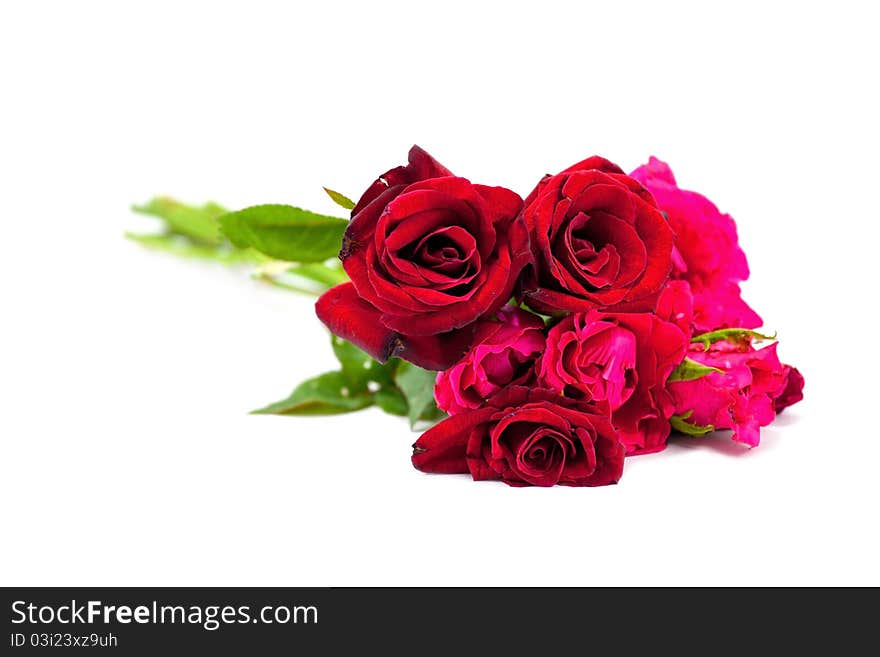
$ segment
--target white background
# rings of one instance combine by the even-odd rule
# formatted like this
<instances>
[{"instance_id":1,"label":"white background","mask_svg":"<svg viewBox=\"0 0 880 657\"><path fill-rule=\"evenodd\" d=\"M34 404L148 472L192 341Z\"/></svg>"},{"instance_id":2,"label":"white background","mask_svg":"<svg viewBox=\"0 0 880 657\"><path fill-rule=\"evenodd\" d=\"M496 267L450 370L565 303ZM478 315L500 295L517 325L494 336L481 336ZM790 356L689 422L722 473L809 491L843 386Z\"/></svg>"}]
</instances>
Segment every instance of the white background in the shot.
<instances>
[{"instance_id":1,"label":"white background","mask_svg":"<svg viewBox=\"0 0 880 657\"><path fill-rule=\"evenodd\" d=\"M4 3L0 12L0 175L2 306L0 384L0 584L12 585L879 584L876 312L878 128L876 20L863 3L737 3L722 11L707 3L627 5L623 3L378 3L152 2ZM240 272L148 252L122 238L123 231L154 226L127 208L158 193L238 207L261 202L289 202L327 213L335 208L320 189L326 184L354 197L380 172L401 162L415 141L460 175L527 193L540 176L598 152L631 169L653 154L669 161L683 186L703 192L736 218L753 271L745 295L781 337L780 354L806 374L806 399L763 432L761 447L746 452L723 438L678 442L664 453L629 460L621 485L599 489L514 489L461 476L427 476L409 466L411 434L403 421L373 410L326 420L247 416L246 411L284 396L302 379L333 367L329 344L307 298L266 288Z\"/></svg>"}]
</instances>

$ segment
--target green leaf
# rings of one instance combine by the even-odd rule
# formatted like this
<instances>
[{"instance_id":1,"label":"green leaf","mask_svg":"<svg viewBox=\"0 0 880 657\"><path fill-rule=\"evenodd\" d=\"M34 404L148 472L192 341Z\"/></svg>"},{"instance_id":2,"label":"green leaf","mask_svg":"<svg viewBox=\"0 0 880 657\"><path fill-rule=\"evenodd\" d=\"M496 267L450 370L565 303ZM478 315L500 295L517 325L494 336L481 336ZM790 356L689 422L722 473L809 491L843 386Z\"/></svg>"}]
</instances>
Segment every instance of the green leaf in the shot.
<instances>
[{"instance_id":1,"label":"green leaf","mask_svg":"<svg viewBox=\"0 0 880 657\"><path fill-rule=\"evenodd\" d=\"M693 414L693 409L684 414L670 416L670 423L673 430L677 431L686 435L697 437L705 435L715 430L713 425L698 425L687 421L689 417Z\"/></svg>"},{"instance_id":2,"label":"green leaf","mask_svg":"<svg viewBox=\"0 0 880 657\"><path fill-rule=\"evenodd\" d=\"M342 369L338 371L328 372L300 384L289 397L252 412L259 414L322 415L352 412L376 404L384 411L397 415L407 415L409 408L407 400L400 390L394 385L393 376L399 366L398 361L394 359L383 365L352 344L333 335L330 342ZM434 419L435 408L423 410L421 419L426 420Z\"/></svg>"},{"instance_id":3,"label":"green leaf","mask_svg":"<svg viewBox=\"0 0 880 657\"><path fill-rule=\"evenodd\" d=\"M159 218L164 222L163 232L153 234L126 233L126 237L148 248L162 251L178 256L213 260L228 265L265 262L266 258L252 249L238 249L222 235L217 218L227 211L221 205L211 202L199 206L189 205L168 197L155 197L145 204L132 206L133 211Z\"/></svg>"},{"instance_id":4,"label":"green leaf","mask_svg":"<svg viewBox=\"0 0 880 657\"><path fill-rule=\"evenodd\" d=\"M408 416L408 405L406 399L398 388L391 386L381 388L374 393L374 399L377 406L381 408L384 412L395 415L404 416Z\"/></svg>"},{"instance_id":5,"label":"green leaf","mask_svg":"<svg viewBox=\"0 0 880 657\"><path fill-rule=\"evenodd\" d=\"M447 416L436 404L436 402L432 401L419 419L419 421L426 423L429 426L447 417Z\"/></svg>"},{"instance_id":6,"label":"green leaf","mask_svg":"<svg viewBox=\"0 0 880 657\"><path fill-rule=\"evenodd\" d=\"M168 197L155 197L145 204L132 206L133 211L162 219L167 226L168 232L185 236L209 245L220 245L224 240L219 229L217 218L228 211L214 202L209 202L201 206L188 205Z\"/></svg>"},{"instance_id":7,"label":"green leaf","mask_svg":"<svg viewBox=\"0 0 880 657\"><path fill-rule=\"evenodd\" d=\"M375 360L365 352L351 343L336 336L331 336L331 342L334 353L342 368L342 373L351 384L360 387L367 387L371 382L383 386L393 385L390 373L384 365Z\"/></svg>"},{"instance_id":8,"label":"green leaf","mask_svg":"<svg viewBox=\"0 0 880 657\"><path fill-rule=\"evenodd\" d=\"M414 428L419 421L432 421L440 418L443 414L437 407L434 401L433 391L437 373L432 371L425 370L405 361L400 361L394 373L394 381L407 401L410 425Z\"/></svg>"},{"instance_id":9,"label":"green leaf","mask_svg":"<svg viewBox=\"0 0 880 657\"><path fill-rule=\"evenodd\" d=\"M342 372L327 372L300 384L289 397L252 412L256 414L307 415L324 415L351 412L370 406L373 402L371 395L366 389L354 389Z\"/></svg>"},{"instance_id":10,"label":"green leaf","mask_svg":"<svg viewBox=\"0 0 880 657\"><path fill-rule=\"evenodd\" d=\"M259 205L223 215L219 219L222 231L239 248L251 247L272 258L293 262L311 263L324 261L336 255L340 248L343 235L348 224L345 219L317 214L288 205Z\"/></svg>"},{"instance_id":11,"label":"green leaf","mask_svg":"<svg viewBox=\"0 0 880 657\"><path fill-rule=\"evenodd\" d=\"M714 331L695 336L691 340L692 343L699 343L703 344L705 350L708 350L711 344L720 341L726 341L742 345L750 345L753 340L757 341L772 340L776 340L776 334L771 336L765 335L753 330L738 328L728 328Z\"/></svg>"},{"instance_id":12,"label":"green leaf","mask_svg":"<svg viewBox=\"0 0 880 657\"><path fill-rule=\"evenodd\" d=\"M667 381L672 382L688 381L697 379L707 375L713 372L723 372L720 369L707 366L689 358L685 358L683 362L672 372Z\"/></svg>"},{"instance_id":13,"label":"green leaf","mask_svg":"<svg viewBox=\"0 0 880 657\"><path fill-rule=\"evenodd\" d=\"M356 204L351 199L340 193L326 187L323 187L324 190L333 201L343 208L350 210L354 208Z\"/></svg>"},{"instance_id":14,"label":"green leaf","mask_svg":"<svg viewBox=\"0 0 880 657\"><path fill-rule=\"evenodd\" d=\"M212 245L196 242L189 238L179 235L169 233L157 234L143 234L125 233L126 238L139 243L147 248L172 254L176 256L212 260L227 265L256 263L263 258L256 251L236 249L227 243Z\"/></svg>"}]
</instances>

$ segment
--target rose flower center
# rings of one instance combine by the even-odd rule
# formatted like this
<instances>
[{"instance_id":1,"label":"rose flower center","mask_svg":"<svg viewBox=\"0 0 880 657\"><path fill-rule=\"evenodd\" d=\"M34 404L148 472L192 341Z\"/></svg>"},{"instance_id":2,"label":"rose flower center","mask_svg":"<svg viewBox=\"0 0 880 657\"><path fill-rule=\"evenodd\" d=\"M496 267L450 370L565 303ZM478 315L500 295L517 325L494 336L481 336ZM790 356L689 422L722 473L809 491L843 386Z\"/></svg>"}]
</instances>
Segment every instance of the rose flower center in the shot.
<instances>
[{"instance_id":1,"label":"rose flower center","mask_svg":"<svg viewBox=\"0 0 880 657\"><path fill-rule=\"evenodd\" d=\"M432 282L441 282L439 280L456 281L470 275L475 269L475 262L479 257L476 243L473 236L460 226L446 226L435 230L407 244L395 254L396 259L407 261L422 271L423 276L428 272L433 273Z\"/></svg>"},{"instance_id":2,"label":"rose flower center","mask_svg":"<svg viewBox=\"0 0 880 657\"><path fill-rule=\"evenodd\" d=\"M536 485L549 485L557 482L563 471L569 452L573 453L574 449L570 439L555 428L541 424L529 422L513 422L505 427L499 438L499 442L505 445L508 451L508 463L522 478Z\"/></svg>"},{"instance_id":3,"label":"rose flower center","mask_svg":"<svg viewBox=\"0 0 880 657\"><path fill-rule=\"evenodd\" d=\"M646 263L646 251L634 227L602 209L591 209L577 212L559 234L554 252L556 256L576 282L586 289L594 290L630 283L642 272Z\"/></svg>"}]
</instances>

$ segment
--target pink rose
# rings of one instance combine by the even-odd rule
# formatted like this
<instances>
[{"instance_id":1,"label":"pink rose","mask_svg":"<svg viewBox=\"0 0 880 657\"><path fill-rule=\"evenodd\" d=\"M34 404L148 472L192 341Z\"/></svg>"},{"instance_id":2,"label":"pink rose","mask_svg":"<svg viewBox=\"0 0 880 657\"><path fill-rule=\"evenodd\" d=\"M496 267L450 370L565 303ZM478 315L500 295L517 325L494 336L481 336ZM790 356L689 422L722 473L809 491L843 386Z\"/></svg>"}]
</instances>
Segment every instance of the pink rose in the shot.
<instances>
[{"instance_id":1,"label":"pink rose","mask_svg":"<svg viewBox=\"0 0 880 657\"><path fill-rule=\"evenodd\" d=\"M761 318L742 300L739 283L749 277L749 271L745 255L739 246L735 222L729 215L720 213L717 207L705 197L695 192L679 189L669 165L651 156L649 163L636 169L630 175L641 183L653 196L676 235L672 277L690 282L694 299L694 323L698 333L731 327L755 328L762 324Z\"/></svg>"},{"instance_id":2,"label":"pink rose","mask_svg":"<svg viewBox=\"0 0 880 657\"><path fill-rule=\"evenodd\" d=\"M549 330L546 349L537 366L539 384L572 398L590 402L606 402L612 412L612 421L629 455L662 450L670 431L669 418L674 412L673 401L665 386L668 376L682 362L688 347L688 337L678 326L651 313L607 313L592 311L567 316Z\"/></svg>"},{"instance_id":3,"label":"pink rose","mask_svg":"<svg viewBox=\"0 0 880 657\"><path fill-rule=\"evenodd\" d=\"M777 410L798 401L802 396L803 378L797 370L781 363L776 353L777 342L757 350L751 346L722 341L713 344L707 352L701 345L693 345L688 357L705 365L721 370L693 380L670 383L668 388L675 402L675 414L686 416L687 422L702 426L710 425L717 429L733 429L733 440L753 446L759 445L761 427L769 424L775 417Z\"/></svg>"},{"instance_id":4,"label":"pink rose","mask_svg":"<svg viewBox=\"0 0 880 657\"><path fill-rule=\"evenodd\" d=\"M438 374L435 390L435 398L439 407L450 415L482 406L485 400L506 386L525 384L534 376L533 363L544 349L545 340L543 332L544 324L540 317L508 305L499 312L496 319L479 322L475 330L474 345L457 364Z\"/></svg>"}]
</instances>

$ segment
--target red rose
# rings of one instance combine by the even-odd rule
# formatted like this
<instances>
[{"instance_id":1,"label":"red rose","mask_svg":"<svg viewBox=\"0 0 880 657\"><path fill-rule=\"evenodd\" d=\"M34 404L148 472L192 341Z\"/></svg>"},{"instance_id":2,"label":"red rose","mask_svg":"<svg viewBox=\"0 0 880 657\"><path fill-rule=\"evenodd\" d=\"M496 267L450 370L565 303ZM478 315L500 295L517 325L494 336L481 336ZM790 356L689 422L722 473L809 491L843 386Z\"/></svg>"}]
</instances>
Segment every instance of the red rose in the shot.
<instances>
[{"instance_id":1,"label":"red rose","mask_svg":"<svg viewBox=\"0 0 880 657\"><path fill-rule=\"evenodd\" d=\"M407 165L393 168L387 171L377 178L363 194L351 212L352 218L356 215L377 197L390 188L398 187L433 178L455 176L452 172L436 160L429 154L418 146L414 145L409 152Z\"/></svg>"},{"instance_id":2,"label":"red rose","mask_svg":"<svg viewBox=\"0 0 880 657\"><path fill-rule=\"evenodd\" d=\"M672 323L680 328L690 342L693 332L694 299L689 285L686 281L672 280L665 285L658 298L654 313L659 318Z\"/></svg>"},{"instance_id":3,"label":"red rose","mask_svg":"<svg viewBox=\"0 0 880 657\"><path fill-rule=\"evenodd\" d=\"M612 163L600 157L592 157L553 176L546 176L525 200L523 215L530 233L535 267L526 274L523 287L528 304L537 310L548 313L585 311L625 304L629 310L650 310L657 293L668 278L672 265L673 234L650 194L637 182Z\"/></svg>"},{"instance_id":4,"label":"red rose","mask_svg":"<svg viewBox=\"0 0 880 657\"><path fill-rule=\"evenodd\" d=\"M576 486L598 486L616 483L622 474L625 451L607 417L547 390L536 390L515 386L507 388L488 401L486 406L449 417L422 435L414 445L413 464L419 470L436 473L470 473L475 480L502 480L509 485L520 486L530 485L549 486L556 484Z\"/></svg>"},{"instance_id":5,"label":"red rose","mask_svg":"<svg viewBox=\"0 0 880 657\"><path fill-rule=\"evenodd\" d=\"M340 258L353 283L331 290L317 302L318 317L337 335L354 343L381 361L396 355L428 369L443 369L457 361L469 344L471 324L481 317L493 314L509 300L517 277L529 259L528 234L518 214L522 204L520 197L506 188L477 185L452 175L417 146L410 153L410 166L391 170L372 185L358 203L343 240ZM443 177L417 178L438 173Z\"/></svg>"},{"instance_id":6,"label":"red rose","mask_svg":"<svg viewBox=\"0 0 880 657\"><path fill-rule=\"evenodd\" d=\"M665 386L668 376L682 361L688 349L688 337L679 327L651 313L607 313L593 311L568 316L549 330L546 350L537 365L539 381L546 387L576 399L595 402L607 402L612 413L611 418L629 455L663 450L670 431L669 417L674 413L674 403Z\"/></svg>"}]
</instances>

